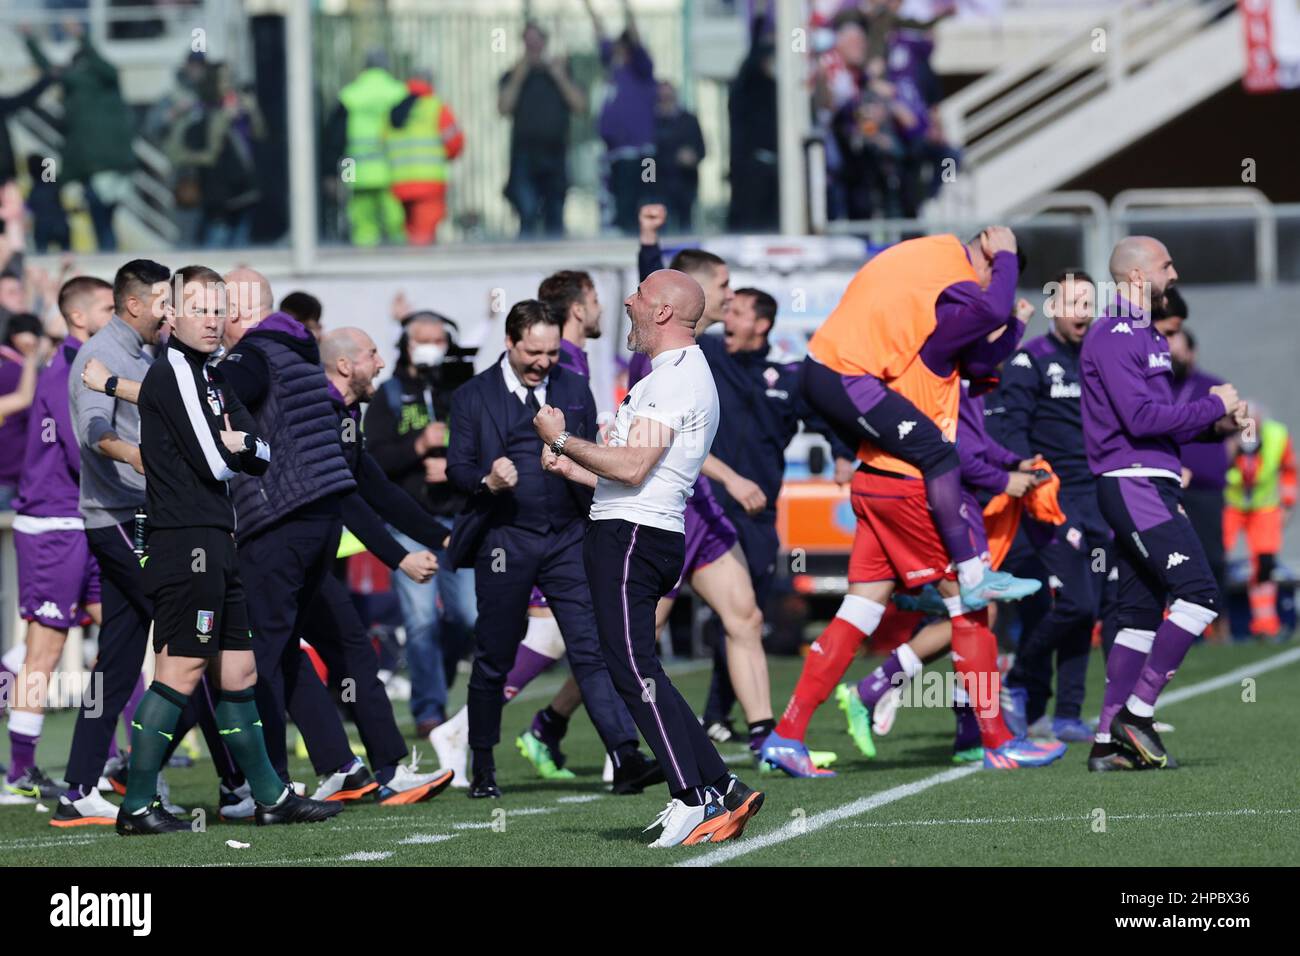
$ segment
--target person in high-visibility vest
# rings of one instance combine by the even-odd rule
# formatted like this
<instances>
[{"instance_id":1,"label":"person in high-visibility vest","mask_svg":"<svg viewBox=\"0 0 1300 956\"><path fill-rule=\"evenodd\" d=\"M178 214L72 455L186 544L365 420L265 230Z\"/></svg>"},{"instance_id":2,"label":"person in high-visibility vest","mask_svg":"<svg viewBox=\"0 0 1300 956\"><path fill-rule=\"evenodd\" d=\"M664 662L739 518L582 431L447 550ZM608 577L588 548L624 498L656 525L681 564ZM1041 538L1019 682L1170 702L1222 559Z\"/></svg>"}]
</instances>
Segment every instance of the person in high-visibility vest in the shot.
<instances>
[{"instance_id":1,"label":"person in high-visibility vest","mask_svg":"<svg viewBox=\"0 0 1300 956\"><path fill-rule=\"evenodd\" d=\"M352 244L360 246L374 246L383 241L400 244L405 242L405 215L400 202L392 192L393 179L387 151L391 111L408 95L407 87L387 70L387 56L380 51L374 51L367 56L365 69L339 92L339 104L325 136L327 141L333 138L330 132L342 132L344 141L338 174L350 191L346 206Z\"/></svg>"},{"instance_id":2,"label":"person in high-visibility vest","mask_svg":"<svg viewBox=\"0 0 1300 956\"><path fill-rule=\"evenodd\" d=\"M391 111L387 147L387 155L393 183L392 191L405 208L407 240L414 245L426 245L435 242L437 226L446 215L446 194L449 162L459 155L464 145L464 137L449 106L434 92L431 73L422 70L406 83L409 94Z\"/></svg>"},{"instance_id":3,"label":"person in high-visibility vest","mask_svg":"<svg viewBox=\"0 0 1300 956\"><path fill-rule=\"evenodd\" d=\"M1272 579L1277 554L1281 551L1283 529L1297 500L1297 471L1294 452L1288 428L1282 423L1264 418L1258 406L1252 405L1249 418L1257 425L1230 444L1232 465L1228 472L1225 493L1224 526L1225 550L1231 551L1243 530L1253 567L1249 590L1251 616L1250 633L1257 636L1272 637L1281 633L1281 622L1277 612L1277 585Z\"/></svg>"}]
</instances>

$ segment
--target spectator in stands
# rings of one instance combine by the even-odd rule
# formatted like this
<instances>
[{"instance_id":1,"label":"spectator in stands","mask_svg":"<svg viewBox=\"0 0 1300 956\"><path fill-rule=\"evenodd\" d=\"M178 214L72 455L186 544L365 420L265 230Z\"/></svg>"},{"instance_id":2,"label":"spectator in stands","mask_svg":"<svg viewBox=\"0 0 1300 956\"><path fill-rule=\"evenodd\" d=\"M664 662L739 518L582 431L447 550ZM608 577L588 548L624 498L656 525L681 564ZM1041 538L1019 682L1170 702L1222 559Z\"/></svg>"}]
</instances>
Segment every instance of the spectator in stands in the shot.
<instances>
[{"instance_id":1,"label":"spectator in stands","mask_svg":"<svg viewBox=\"0 0 1300 956\"><path fill-rule=\"evenodd\" d=\"M956 12L955 1L942 4L931 19L922 21L901 16L900 11L903 0L859 0L858 13L862 18L868 34L869 58L887 58L897 30L929 31L940 21Z\"/></svg>"},{"instance_id":2,"label":"spectator in stands","mask_svg":"<svg viewBox=\"0 0 1300 956\"><path fill-rule=\"evenodd\" d=\"M212 248L230 248L246 246L250 239L253 208L261 198L258 175L253 157L253 142L265 136L265 124L253 96L236 90L227 64L209 63L199 90L199 115L187 125L177 124L169 151L176 165L193 167L197 170L199 200L202 211L201 240L204 246Z\"/></svg>"},{"instance_id":3,"label":"spectator in stands","mask_svg":"<svg viewBox=\"0 0 1300 956\"><path fill-rule=\"evenodd\" d=\"M176 72L174 86L148 110L142 123L142 135L151 143L166 144L179 139L191 125L202 118L201 90L208 73L206 53L192 51ZM174 199L173 218L178 230L178 243L182 248L198 247L202 240L203 211L199 170L193 166L177 163L173 157L171 185Z\"/></svg>"},{"instance_id":4,"label":"spectator in stands","mask_svg":"<svg viewBox=\"0 0 1300 956\"><path fill-rule=\"evenodd\" d=\"M366 56L365 67L357 77L339 92L339 102L330 119L322 139L322 154L333 166L325 180L328 192L338 196L340 183L348 187L347 211L352 243L358 246L374 246L383 241L398 244L405 243L405 214L401 204L392 191L392 173L387 154L387 138L392 110L408 96L408 88L388 71L388 56L383 50L373 50Z\"/></svg>"},{"instance_id":5,"label":"spectator in stands","mask_svg":"<svg viewBox=\"0 0 1300 956\"><path fill-rule=\"evenodd\" d=\"M44 359L41 348L43 341L41 320L31 313L18 313L9 318L0 351L0 510L9 510L16 491L24 454L29 406L34 396L37 373Z\"/></svg>"},{"instance_id":6,"label":"spectator in stands","mask_svg":"<svg viewBox=\"0 0 1300 956\"><path fill-rule=\"evenodd\" d=\"M363 426L370 452L390 478L447 525L465 504L466 497L449 484L447 476L448 424L453 393L474 371L453 339L454 324L436 312L420 311L405 316L394 375L381 385L367 410ZM395 574L392 583L401 604L406 634L406 657L412 682L411 709L420 735L427 734L445 719L448 687L454 677L456 664L472 643L477 613L473 567L452 571L444 550L435 552L440 568L438 576L424 585ZM394 528L393 536L407 548L420 548Z\"/></svg>"},{"instance_id":7,"label":"spectator in stands","mask_svg":"<svg viewBox=\"0 0 1300 956\"><path fill-rule=\"evenodd\" d=\"M15 94L0 96L0 186L16 179L18 168L8 132L8 119L18 112L35 104L36 101L55 80L55 73L45 68L37 81L26 89Z\"/></svg>"},{"instance_id":8,"label":"spectator in stands","mask_svg":"<svg viewBox=\"0 0 1300 956\"><path fill-rule=\"evenodd\" d=\"M116 206L131 192L130 174L135 168L133 116L121 93L117 69L96 50L79 22L70 19L64 29L79 43L71 61L61 71L59 82L63 92L64 117L63 121L64 145L62 160L57 176L59 183L78 182L82 184L100 252L116 251L117 245L113 217ZM50 63L30 34L25 37L29 53L41 70L50 71Z\"/></svg>"},{"instance_id":9,"label":"spectator in stands","mask_svg":"<svg viewBox=\"0 0 1300 956\"><path fill-rule=\"evenodd\" d=\"M607 147L608 188L612 199L612 220L614 227L627 236L638 231L638 210L650 197L649 183L659 183L658 159L655 155L657 90L652 59L641 41L629 0L624 0L625 27L623 33L611 41L590 0L584 0L597 37L601 62L607 71L610 94L603 106L599 121L599 132ZM647 180L647 158L656 162L655 174Z\"/></svg>"},{"instance_id":10,"label":"spectator in stands","mask_svg":"<svg viewBox=\"0 0 1300 956\"><path fill-rule=\"evenodd\" d=\"M1184 489L1183 506L1201 542L1220 591L1220 606L1225 606L1226 565L1223 535L1224 499L1228 467L1226 442L1192 442L1182 445L1180 454ZM1209 394L1212 387L1223 384L1223 380L1201 370L1196 366L1196 342L1190 330L1182 329L1167 335L1174 379L1173 402L1177 405L1186 405Z\"/></svg>"},{"instance_id":11,"label":"spectator in stands","mask_svg":"<svg viewBox=\"0 0 1300 956\"><path fill-rule=\"evenodd\" d=\"M4 226L0 237L0 338L4 335L9 320L13 315L27 311L27 297L24 285L24 276L26 236L25 219L21 194L16 183L11 181L0 186L0 225Z\"/></svg>"},{"instance_id":12,"label":"spectator in stands","mask_svg":"<svg viewBox=\"0 0 1300 956\"><path fill-rule=\"evenodd\" d=\"M731 139L730 154L730 180L731 192L727 220L728 229L739 232L775 231L779 225L778 151L775 64L775 49L771 36L765 31L766 18L757 5L751 24L750 49L729 88L728 113Z\"/></svg>"},{"instance_id":13,"label":"spectator in stands","mask_svg":"<svg viewBox=\"0 0 1300 956\"><path fill-rule=\"evenodd\" d=\"M33 219L33 241L37 253L46 254L54 244L63 252L70 252L71 245L69 224L61 199L61 191L57 182L46 176L46 159L39 155L33 154L28 157L28 170L31 186L27 199L27 205Z\"/></svg>"},{"instance_id":14,"label":"spectator in stands","mask_svg":"<svg viewBox=\"0 0 1300 956\"><path fill-rule=\"evenodd\" d=\"M656 145L658 192L668 212L668 228L686 232L692 231L694 206L698 191L698 168L706 153L705 144L697 117L680 106L675 88L670 82L662 81L658 85L656 105Z\"/></svg>"},{"instance_id":15,"label":"spectator in stands","mask_svg":"<svg viewBox=\"0 0 1300 956\"><path fill-rule=\"evenodd\" d=\"M281 301L279 311L284 312L296 319L319 341L322 333L322 305L319 299L305 292L297 291L287 294Z\"/></svg>"},{"instance_id":16,"label":"spectator in stands","mask_svg":"<svg viewBox=\"0 0 1300 956\"><path fill-rule=\"evenodd\" d=\"M944 183L955 181L955 175L962 162L962 150L949 143L943 129L940 110L932 106L929 111L929 121L924 135L916 145L915 157L920 183L922 201L933 199L937 196Z\"/></svg>"},{"instance_id":17,"label":"spectator in stands","mask_svg":"<svg viewBox=\"0 0 1300 956\"><path fill-rule=\"evenodd\" d=\"M563 208L568 185L567 166L568 137L571 114L586 112L586 96L570 77L565 57L546 58L547 35L537 24L529 22L523 32L524 54L516 65L499 79L498 111L512 120L508 179L503 192L520 219L520 236L559 236L563 234Z\"/></svg>"},{"instance_id":18,"label":"spectator in stands","mask_svg":"<svg viewBox=\"0 0 1300 956\"><path fill-rule=\"evenodd\" d=\"M394 195L404 205L407 239L413 245L429 245L435 241L437 228L446 215L446 196L449 162L457 157L464 147L464 136L449 105L442 101L434 91L432 73L420 70L407 83L409 94L392 110L387 141L388 160L391 169Z\"/></svg>"}]
</instances>

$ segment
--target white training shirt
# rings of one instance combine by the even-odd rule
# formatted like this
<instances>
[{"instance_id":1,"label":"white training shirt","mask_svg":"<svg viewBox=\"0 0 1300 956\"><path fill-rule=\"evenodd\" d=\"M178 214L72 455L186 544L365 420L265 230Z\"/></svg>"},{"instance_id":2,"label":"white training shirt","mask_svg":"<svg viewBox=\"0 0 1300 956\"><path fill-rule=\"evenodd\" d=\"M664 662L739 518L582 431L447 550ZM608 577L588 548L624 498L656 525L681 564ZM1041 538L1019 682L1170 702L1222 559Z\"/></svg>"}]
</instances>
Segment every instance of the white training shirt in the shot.
<instances>
[{"instance_id":1,"label":"white training shirt","mask_svg":"<svg viewBox=\"0 0 1300 956\"><path fill-rule=\"evenodd\" d=\"M592 520L620 519L678 533L684 531L683 512L718 428L719 402L715 384L705 356L697 345L662 352L652 360L652 370L631 389L607 434L607 444L615 447L624 446L633 420L639 417L657 421L674 430L673 441L641 485L635 487L598 477L590 514Z\"/></svg>"}]
</instances>

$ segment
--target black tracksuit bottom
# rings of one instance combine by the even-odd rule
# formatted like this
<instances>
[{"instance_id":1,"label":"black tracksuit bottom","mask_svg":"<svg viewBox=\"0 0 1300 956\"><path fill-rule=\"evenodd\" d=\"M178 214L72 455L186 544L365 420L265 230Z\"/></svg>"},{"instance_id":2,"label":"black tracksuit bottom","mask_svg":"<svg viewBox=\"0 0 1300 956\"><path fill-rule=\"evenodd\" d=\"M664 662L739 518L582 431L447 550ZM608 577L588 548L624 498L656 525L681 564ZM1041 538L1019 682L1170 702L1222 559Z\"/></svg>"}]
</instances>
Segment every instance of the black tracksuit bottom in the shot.
<instances>
[{"instance_id":1,"label":"black tracksuit bottom","mask_svg":"<svg viewBox=\"0 0 1300 956\"><path fill-rule=\"evenodd\" d=\"M601 649L616 689L626 703L637 726L657 758L673 794L721 782L727 769L694 713L664 672L657 654L655 623L656 603L676 584L684 563L684 535L619 519L591 520L583 544L583 561L590 586Z\"/></svg>"}]
</instances>

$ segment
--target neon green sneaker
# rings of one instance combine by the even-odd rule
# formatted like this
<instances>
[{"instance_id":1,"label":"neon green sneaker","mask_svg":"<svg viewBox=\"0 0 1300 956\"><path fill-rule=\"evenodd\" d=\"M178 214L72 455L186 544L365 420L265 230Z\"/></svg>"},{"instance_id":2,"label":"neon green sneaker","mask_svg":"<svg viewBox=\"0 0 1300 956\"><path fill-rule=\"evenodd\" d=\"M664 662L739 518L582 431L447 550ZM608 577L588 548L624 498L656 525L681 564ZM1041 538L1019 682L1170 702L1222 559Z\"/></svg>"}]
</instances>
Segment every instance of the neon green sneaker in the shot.
<instances>
[{"instance_id":1,"label":"neon green sneaker","mask_svg":"<svg viewBox=\"0 0 1300 956\"><path fill-rule=\"evenodd\" d=\"M869 759L876 757L876 750L871 731L871 714L868 708L864 705L855 688L848 684L841 684L836 687L834 696L838 706L846 716L848 733L863 756Z\"/></svg>"},{"instance_id":2,"label":"neon green sneaker","mask_svg":"<svg viewBox=\"0 0 1300 956\"><path fill-rule=\"evenodd\" d=\"M541 778L549 780L565 780L574 779L576 775L572 771L557 766L549 747L529 731L525 731L516 740L516 746L520 753L535 769Z\"/></svg>"},{"instance_id":3,"label":"neon green sneaker","mask_svg":"<svg viewBox=\"0 0 1300 956\"><path fill-rule=\"evenodd\" d=\"M953 752L952 761L955 764L961 764L979 762L983 760L984 750L981 744L967 749L957 751Z\"/></svg>"},{"instance_id":4,"label":"neon green sneaker","mask_svg":"<svg viewBox=\"0 0 1300 956\"><path fill-rule=\"evenodd\" d=\"M808 750L809 755L815 768L824 769L836 763L838 759L838 753L829 751ZM773 772L777 769L766 761L759 759L758 764L760 774L767 774Z\"/></svg>"}]
</instances>

